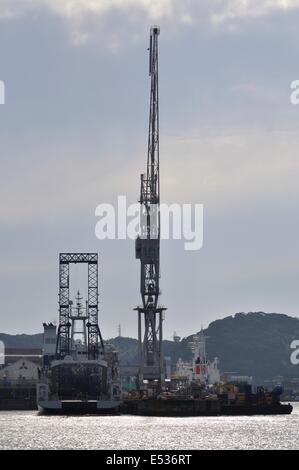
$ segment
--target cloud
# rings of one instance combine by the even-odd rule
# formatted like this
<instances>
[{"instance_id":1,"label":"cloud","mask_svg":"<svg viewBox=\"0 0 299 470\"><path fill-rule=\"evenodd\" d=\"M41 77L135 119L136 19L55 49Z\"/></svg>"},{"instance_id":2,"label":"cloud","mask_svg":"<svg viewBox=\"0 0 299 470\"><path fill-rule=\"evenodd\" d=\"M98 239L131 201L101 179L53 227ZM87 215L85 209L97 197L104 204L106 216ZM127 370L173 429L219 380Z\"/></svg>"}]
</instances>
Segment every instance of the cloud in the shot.
<instances>
[{"instance_id":1,"label":"cloud","mask_svg":"<svg viewBox=\"0 0 299 470\"><path fill-rule=\"evenodd\" d=\"M299 167L297 155L298 140L296 131L280 131L263 132L248 130L223 128L221 132L208 130L194 132L195 136L184 134L184 138L163 137L163 158L161 164L163 180L163 201L170 203L202 203L209 208L209 215L239 214L255 206L272 207L273 205L294 206L299 197L298 182L298 171ZM104 167L103 160L96 150L89 147L89 157L86 153L86 142L79 144L73 135L70 142L64 143L60 140L54 148L44 151L42 160L34 152L33 143L29 151L31 155L29 164L25 167L13 159L9 170L6 166L7 179L1 182L0 215L0 223L2 227L13 229L39 224L49 227L67 220L71 223L83 216L90 216L90 225L87 230L91 232L96 221L94 214L95 207L100 203L116 203L116 196L125 194L128 198L129 203L136 202L138 194L138 169L142 168L139 154L130 155L124 148L121 163L113 153L107 154ZM183 174L189 185L181 184L179 177ZM55 140L58 136L52 136L50 140ZM77 144L77 152L73 149Z\"/></svg>"},{"instance_id":2,"label":"cloud","mask_svg":"<svg viewBox=\"0 0 299 470\"><path fill-rule=\"evenodd\" d=\"M176 327L183 335L193 331L199 320L208 322L223 313L243 310L296 311L298 300L297 285L298 219L294 216L299 195L298 178L298 108L289 103L289 83L297 77L296 58L298 54L298 1L167 0L163 1L111 0L0 0L1 72L8 91L7 104L1 108L1 164L0 211L1 243L0 292L3 305L3 330L38 330L42 321L51 318L57 307L57 252L95 250L101 253L101 301L105 336L113 335L121 316L127 333L135 335L136 319L130 310L138 301L139 265L134 259L134 242L100 242L94 237L95 207L102 202L114 203L118 194L127 194L129 203L138 199L139 173L145 169L148 107L147 44L149 25L161 24L161 195L163 202L197 202L205 205L205 233L203 250L193 256L180 250L176 243L163 243L161 266L163 298L172 315L165 325L167 335ZM179 282L185 286L183 295L173 296ZM20 297L26 321L20 318ZM189 326L181 314L187 311ZM33 289L39 295L28 295ZM115 284L120 291L115 297ZM110 51L123 53L114 56Z\"/></svg>"},{"instance_id":3,"label":"cloud","mask_svg":"<svg viewBox=\"0 0 299 470\"><path fill-rule=\"evenodd\" d=\"M299 0L200 0L160 0L0 0L0 19L5 20L21 17L25 15L37 15L41 13L50 13L62 19L65 23L69 30L71 41L74 45L80 45L92 42L98 43L100 38L105 45L113 51L117 51L124 45L124 32L130 28L130 42L144 39L144 30L150 23L161 22L168 32L176 31L180 26L196 24L201 24L213 29L225 28L232 29L242 20L265 16L277 12L289 11L299 7ZM115 27L109 21L107 24L107 18L111 20Z\"/></svg>"},{"instance_id":4,"label":"cloud","mask_svg":"<svg viewBox=\"0 0 299 470\"><path fill-rule=\"evenodd\" d=\"M69 141L65 142L57 135L52 134L49 139L58 141L57 145L52 144L51 149L44 149L42 160L36 148L40 149L43 145L41 138L27 143L26 164L21 163L22 157L19 150L3 146L2 149L10 162L5 164L5 172L8 177L1 180L0 217L0 224L3 229L16 229L36 225L51 226L59 221L71 220L87 215L95 219L94 212L97 205L102 202L108 202L115 203L117 194L128 194L128 189L132 188L133 195L137 198L137 191L135 187L136 160L129 160L126 149L122 153L123 160L122 164L114 153L110 153L104 168L99 149L95 149L86 143L86 137L81 135L82 143L78 142L75 135L72 135ZM87 147L90 155L85 155Z\"/></svg>"},{"instance_id":5,"label":"cloud","mask_svg":"<svg viewBox=\"0 0 299 470\"><path fill-rule=\"evenodd\" d=\"M0 0L0 17L10 17L17 15L25 14L41 8L45 8L71 20L89 13L100 16L106 15L109 11L114 10L127 11L137 9L143 10L147 14L149 18L156 19L167 17L171 17L175 14L180 13L183 20L193 18L192 13L206 13L206 18L213 18L217 16L212 12L218 11L219 17L226 18L240 18L246 16L258 16L268 14L275 10L290 10L299 6L299 0L204 0L200 2L197 0L186 0L183 2L180 0ZM183 18L184 12L188 17Z\"/></svg>"},{"instance_id":6,"label":"cloud","mask_svg":"<svg viewBox=\"0 0 299 470\"><path fill-rule=\"evenodd\" d=\"M173 139L167 143L161 167L169 169L164 180L163 196L170 202L176 197L179 201L201 203L208 207L209 216L227 216L233 214L238 215L252 210L252 207L266 208L281 207L295 207L299 195L297 181L299 166L297 156L298 140L296 132L270 129L269 132L252 129L222 129L222 132L209 130L195 133L195 138ZM183 175L188 182L187 186L178 184L178 175ZM183 159L179 159L179 155L184 155Z\"/></svg>"},{"instance_id":7,"label":"cloud","mask_svg":"<svg viewBox=\"0 0 299 470\"><path fill-rule=\"evenodd\" d=\"M222 5L221 11L211 15L212 22L217 23L215 24L233 20L237 20L245 18L264 16L276 11L286 11L299 7L299 0L229 0L220 2Z\"/></svg>"}]
</instances>

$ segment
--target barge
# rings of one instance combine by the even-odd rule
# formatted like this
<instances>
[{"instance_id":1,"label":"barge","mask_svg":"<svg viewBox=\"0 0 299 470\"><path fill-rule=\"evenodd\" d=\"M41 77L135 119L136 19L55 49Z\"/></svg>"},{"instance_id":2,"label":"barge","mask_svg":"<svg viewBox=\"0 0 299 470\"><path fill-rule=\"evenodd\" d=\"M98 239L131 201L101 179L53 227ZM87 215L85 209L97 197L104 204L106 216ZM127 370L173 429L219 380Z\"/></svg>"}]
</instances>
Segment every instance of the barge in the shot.
<instances>
[{"instance_id":1,"label":"barge","mask_svg":"<svg viewBox=\"0 0 299 470\"><path fill-rule=\"evenodd\" d=\"M222 404L220 400L200 400L190 399L182 400L178 399L170 400L164 400L150 399L148 400L128 400L123 402L120 409L121 413L126 414L146 416L167 417L184 417L207 416L242 416L265 415L284 415L291 414L293 408L291 404L274 403L270 404L257 404L253 405L247 404L240 405L232 404Z\"/></svg>"}]
</instances>

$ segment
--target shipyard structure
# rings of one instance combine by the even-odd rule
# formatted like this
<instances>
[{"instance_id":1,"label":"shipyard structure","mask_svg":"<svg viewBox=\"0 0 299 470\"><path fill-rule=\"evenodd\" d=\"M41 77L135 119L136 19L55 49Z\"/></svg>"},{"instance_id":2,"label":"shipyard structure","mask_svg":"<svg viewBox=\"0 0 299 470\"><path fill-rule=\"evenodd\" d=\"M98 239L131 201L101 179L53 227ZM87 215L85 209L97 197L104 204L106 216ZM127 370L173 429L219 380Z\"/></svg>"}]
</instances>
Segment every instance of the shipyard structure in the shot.
<instances>
[{"instance_id":1,"label":"shipyard structure","mask_svg":"<svg viewBox=\"0 0 299 470\"><path fill-rule=\"evenodd\" d=\"M118 358L117 353L111 345L104 345L98 321L99 302L98 285L98 255L94 253L62 253L59 258L59 323L55 345L53 340L57 330L46 325L44 342L50 346L44 350L41 379L37 387L37 401L39 410L45 412L113 412L119 407L120 399L120 380L118 370ZM74 302L70 297L70 284L71 266L78 263L87 265L87 298L84 303L79 291Z\"/></svg>"},{"instance_id":2,"label":"shipyard structure","mask_svg":"<svg viewBox=\"0 0 299 470\"><path fill-rule=\"evenodd\" d=\"M62 253L59 257L59 318L57 334L55 325L44 325L44 339L43 362L37 387L37 403L40 411L51 413L119 413L161 416L284 414L291 413L293 406L280 404L281 389L275 388L270 392L260 386L254 391L251 384L243 381L237 383L221 381L217 358L210 362L206 353L206 339L203 331L194 337L190 345L193 354L190 362L179 361L172 371L163 353L163 324L166 308L160 304L160 178L159 131L158 49L159 26L153 26L150 31L149 57L150 103L146 172L140 176L140 232L135 245L135 254L140 263L140 284L141 304L136 307L138 331L138 366L136 372L136 387L131 390L122 390L117 352L112 345L103 342L99 323L98 254L94 253ZM85 299L78 289L75 298L71 298L70 281L73 264L84 264L87 268L87 294Z\"/></svg>"}]
</instances>

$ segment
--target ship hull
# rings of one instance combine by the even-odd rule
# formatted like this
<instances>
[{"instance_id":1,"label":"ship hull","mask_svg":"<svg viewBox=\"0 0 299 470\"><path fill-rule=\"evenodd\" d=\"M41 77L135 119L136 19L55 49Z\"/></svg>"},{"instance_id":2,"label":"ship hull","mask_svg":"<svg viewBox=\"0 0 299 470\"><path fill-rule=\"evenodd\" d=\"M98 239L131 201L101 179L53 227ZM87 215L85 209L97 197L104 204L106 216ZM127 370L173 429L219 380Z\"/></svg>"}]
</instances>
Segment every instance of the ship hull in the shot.
<instances>
[{"instance_id":1,"label":"ship hull","mask_svg":"<svg viewBox=\"0 0 299 470\"><path fill-rule=\"evenodd\" d=\"M221 415L231 416L242 415L246 416L263 415L287 415L292 413L293 407L289 404L271 404L269 405L244 405L240 406L232 405L226 405L221 408Z\"/></svg>"},{"instance_id":2,"label":"ship hull","mask_svg":"<svg viewBox=\"0 0 299 470\"><path fill-rule=\"evenodd\" d=\"M208 416L241 416L264 415L280 415L291 414L293 407L290 405L281 404L257 405L223 405L219 400L181 400L128 400L123 403L120 409L121 413L126 414L130 414L144 416L173 417Z\"/></svg>"},{"instance_id":3,"label":"ship hull","mask_svg":"<svg viewBox=\"0 0 299 470\"><path fill-rule=\"evenodd\" d=\"M64 400L62 401L47 401L38 403L38 409L41 414L56 415L82 415L86 414L99 415L114 415L119 413L120 402L116 401L102 401L90 400L86 401L74 400Z\"/></svg>"}]
</instances>

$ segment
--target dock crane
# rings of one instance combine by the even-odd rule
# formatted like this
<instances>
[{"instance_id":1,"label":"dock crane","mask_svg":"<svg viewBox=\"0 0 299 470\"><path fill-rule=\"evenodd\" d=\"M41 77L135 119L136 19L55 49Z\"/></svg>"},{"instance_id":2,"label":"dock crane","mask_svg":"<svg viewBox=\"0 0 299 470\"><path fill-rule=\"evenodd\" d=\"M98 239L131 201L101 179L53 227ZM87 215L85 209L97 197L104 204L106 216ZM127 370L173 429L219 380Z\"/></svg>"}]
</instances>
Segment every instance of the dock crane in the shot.
<instances>
[{"instance_id":1,"label":"dock crane","mask_svg":"<svg viewBox=\"0 0 299 470\"><path fill-rule=\"evenodd\" d=\"M146 173L141 175L140 202L140 233L136 240L135 250L137 259L140 259L141 268L140 281L140 289L142 301L142 305L137 307L138 319L139 368L138 379L139 388L142 388L144 383L151 383L156 382L156 390L161 389L164 378L163 355L162 349L163 331L162 327L164 307L157 305L160 293L159 283L160 275L160 215L159 211L160 199L159 152L159 104L158 81L158 37L161 29L157 26L152 26L150 32L149 60L150 92L150 105L147 160L147 168ZM142 338L143 322L144 324L144 333Z\"/></svg>"}]
</instances>

